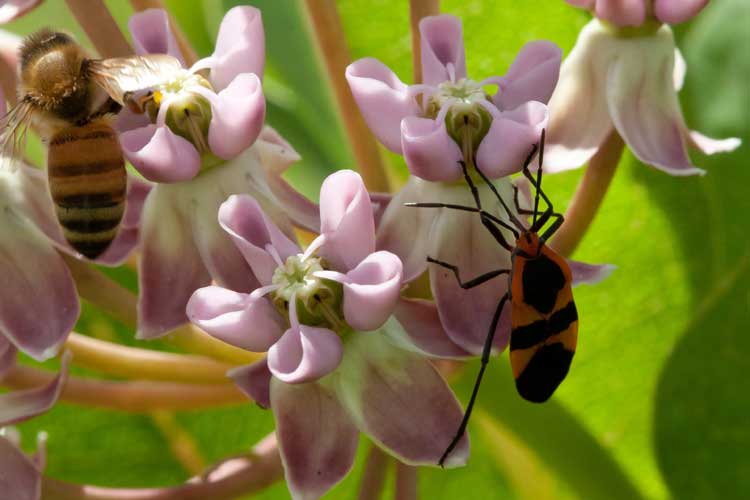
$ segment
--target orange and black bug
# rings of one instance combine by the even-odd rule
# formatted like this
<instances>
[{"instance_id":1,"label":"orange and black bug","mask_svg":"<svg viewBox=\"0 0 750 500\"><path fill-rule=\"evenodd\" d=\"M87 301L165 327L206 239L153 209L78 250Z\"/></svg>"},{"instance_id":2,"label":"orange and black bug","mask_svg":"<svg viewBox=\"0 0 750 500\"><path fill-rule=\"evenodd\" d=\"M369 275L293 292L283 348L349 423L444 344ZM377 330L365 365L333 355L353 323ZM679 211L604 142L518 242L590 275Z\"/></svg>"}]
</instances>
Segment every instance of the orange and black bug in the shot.
<instances>
[{"instance_id":1,"label":"orange and black bug","mask_svg":"<svg viewBox=\"0 0 750 500\"><path fill-rule=\"evenodd\" d=\"M428 261L450 270L463 289L473 288L501 275L508 275L508 291L500 300L494 313L481 358L481 365L465 415L455 436L440 460L441 465L462 437L472 411L490 354L496 328L506 302L510 301L511 315L510 361L518 392L523 398L532 402L545 402L567 375L576 348L578 325L577 311L571 291L572 275L566 260L545 244L563 222L562 214L554 212L552 203L541 188L543 154L545 134L543 130L539 146L535 145L524 163L522 172L536 190L533 212L519 207L517 186L514 199L518 213L533 216L531 227L527 227L513 214L492 183L477 166L476 171L491 190L507 214L510 224L483 210L478 191L463 162L461 166L475 202L476 207L437 203L412 203L407 206L455 209L478 213L483 224L501 246L511 253L511 268L491 271L467 281L462 281L458 268L454 265L428 257ZM539 149L539 167L535 179L528 167ZM515 246L509 244L500 230L501 226L510 231L516 239ZM540 196L548 207L540 215L539 210ZM538 232L552 219L552 223L541 236Z\"/></svg>"}]
</instances>

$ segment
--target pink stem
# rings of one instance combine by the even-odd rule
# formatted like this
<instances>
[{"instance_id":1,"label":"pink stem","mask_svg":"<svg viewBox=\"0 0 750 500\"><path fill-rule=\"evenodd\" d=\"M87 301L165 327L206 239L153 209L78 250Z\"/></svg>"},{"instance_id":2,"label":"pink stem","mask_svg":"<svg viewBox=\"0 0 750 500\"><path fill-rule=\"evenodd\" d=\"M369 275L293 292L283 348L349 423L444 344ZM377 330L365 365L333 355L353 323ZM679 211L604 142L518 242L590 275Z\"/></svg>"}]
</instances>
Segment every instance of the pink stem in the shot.
<instances>
[{"instance_id":1,"label":"pink stem","mask_svg":"<svg viewBox=\"0 0 750 500\"><path fill-rule=\"evenodd\" d=\"M417 500L417 474L418 470L416 467L397 462L396 465L396 475L394 500Z\"/></svg>"},{"instance_id":2,"label":"pink stem","mask_svg":"<svg viewBox=\"0 0 750 500\"><path fill-rule=\"evenodd\" d=\"M383 488L388 465L390 461L388 456L382 451L377 446L373 445L366 459L364 472L360 483L357 500L377 500L381 498L381 493Z\"/></svg>"},{"instance_id":3,"label":"pink stem","mask_svg":"<svg viewBox=\"0 0 750 500\"><path fill-rule=\"evenodd\" d=\"M438 15L440 10L440 0L410 0L410 19L412 46L413 72L413 79L415 84L422 83L421 52L421 47L419 27L419 23L423 17Z\"/></svg>"}]
</instances>

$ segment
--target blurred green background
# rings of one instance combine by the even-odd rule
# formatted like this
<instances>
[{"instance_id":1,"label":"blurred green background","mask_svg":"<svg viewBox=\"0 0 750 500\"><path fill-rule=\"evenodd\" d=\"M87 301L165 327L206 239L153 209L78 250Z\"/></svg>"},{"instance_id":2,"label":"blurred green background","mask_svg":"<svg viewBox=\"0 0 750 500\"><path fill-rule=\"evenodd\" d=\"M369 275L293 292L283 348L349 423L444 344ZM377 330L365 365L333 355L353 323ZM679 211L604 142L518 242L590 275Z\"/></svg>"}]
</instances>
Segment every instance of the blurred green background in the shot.
<instances>
[{"instance_id":1,"label":"blurred green background","mask_svg":"<svg viewBox=\"0 0 750 500\"><path fill-rule=\"evenodd\" d=\"M420 498L439 499L623 498L730 499L750 498L750 260L747 215L750 211L750 29L750 3L746 0L714 0L696 20L674 28L688 67L686 83L680 97L689 126L714 137L740 136L746 143L734 153L705 157L693 153L695 163L709 171L705 177L674 178L643 165L627 153L592 229L574 257L581 261L615 263L619 269L602 284L575 290L581 323L578 351L570 374L549 404L531 406L516 396L505 356L492 362L471 427L472 453L468 467L456 470L423 469L419 475ZM262 8L266 35L267 65L264 88L268 101L268 119L304 157L288 174L298 188L315 198L322 179L334 169L355 167L328 91L327 75L321 70L301 0L228 1L167 0L168 6L201 55L209 55L222 14L234 4L249 3ZM37 430L49 432L49 474L66 480L114 486L149 486L175 484L191 475L175 458L154 416L136 416L60 404L46 415L22 425L25 444L32 444ZM525 41L548 38L568 52L589 15L558 0L516 1L443 0L442 11L463 18L469 75L476 79L503 73ZM339 7L353 58L373 56L388 64L406 82L412 81L407 1L403 0L339 0ZM206 464L243 451L273 429L272 415L250 404L231 408L175 414L174 419L194 441ZM48 0L37 11L5 27L22 34L50 25L82 35L60 0ZM128 329L86 306L76 330L136 345ZM546 177L547 189L560 208L569 203L583 170ZM355 499L367 442L363 438L355 471L325 498ZM127 1L107 1L123 30L131 12ZM455 385L464 402L478 365L473 363ZM396 179L405 179L406 170L400 157L385 154ZM285 486L280 483L256 496L265 499L288 498ZM109 272L131 288L136 287L133 272L122 269Z\"/></svg>"}]
</instances>

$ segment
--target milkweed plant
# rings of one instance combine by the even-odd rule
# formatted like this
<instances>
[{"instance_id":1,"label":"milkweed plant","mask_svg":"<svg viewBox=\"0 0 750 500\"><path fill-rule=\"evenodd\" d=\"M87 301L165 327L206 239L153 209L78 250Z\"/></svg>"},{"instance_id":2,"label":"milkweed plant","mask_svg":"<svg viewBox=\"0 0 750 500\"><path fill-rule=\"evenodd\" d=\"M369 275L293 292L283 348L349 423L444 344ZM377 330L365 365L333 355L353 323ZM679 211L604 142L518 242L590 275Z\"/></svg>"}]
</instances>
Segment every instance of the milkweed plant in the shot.
<instances>
[{"instance_id":1,"label":"milkweed plant","mask_svg":"<svg viewBox=\"0 0 750 500\"><path fill-rule=\"evenodd\" d=\"M704 155L734 152L742 142L737 138L715 139L691 129L681 107L680 89L690 81L689 62L678 46L686 27L713 13L708 0L547 0L532 8L511 2L483 0L455 9L436 0L379 3L359 11L344 2L234 2L219 14L211 2L134 1L111 12L102 0L52 2L4 0L0 8L0 116L16 103L21 37L43 27L73 32L96 58L162 54L147 89L159 98L147 112L126 106L113 119L129 169L128 207L116 239L101 257L89 261L64 240L46 184L42 145L30 138L28 151L0 159L0 273L3 287L0 314L0 494L6 500L149 499L314 498L379 498L387 486L397 499L424 498L597 498L614 489L624 498L667 498L662 482L633 479L638 469L608 444L601 422L577 423L582 411L566 394L539 405L521 400L503 356L511 338L511 302L494 311L508 289L507 275L471 288L460 284L494 270L512 270L515 255L498 244L498 234L513 245L512 219L530 225L540 178L565 221L547 244L566 260L583 299L578 306L581 363L619 366L615 347L586 355L603 324L640 328L620 317L617 274L639 273L631 261L590 264L568 259L581 246L580 259L605 262L617 254L605 250L633 243L600 237L593 222L615 176L616 166L630 158L657 171L627 174L661 186L694 187L715 174ZM443 463L441 458L457 432L483 350L496 368L478 400L488 400ZM119 433L107 421L145 424L161 446L110 438L96 446L97 434ZM499 466L497 491L454 488L486 473L482 461ZM626 403L621 380L593 398L613 412ZM115 471L102 476L102 466L74 465L75 457L89 455ZM568 379L576 387L604 382L584 380L574 359ZM140 461L165 474L122 473ZM556 474L567 487L562 497L545 487ZM50 11L74 16L77 25L58 26ZM92 434L83 445L72 440L77 424ZM590 306L593 293L608 297L609 310ZM386 29L385 5L399 9ZM362 43L371 29L381 47ZM457 211L437 204L472 207Z\"/></svg>"}]
</instances>

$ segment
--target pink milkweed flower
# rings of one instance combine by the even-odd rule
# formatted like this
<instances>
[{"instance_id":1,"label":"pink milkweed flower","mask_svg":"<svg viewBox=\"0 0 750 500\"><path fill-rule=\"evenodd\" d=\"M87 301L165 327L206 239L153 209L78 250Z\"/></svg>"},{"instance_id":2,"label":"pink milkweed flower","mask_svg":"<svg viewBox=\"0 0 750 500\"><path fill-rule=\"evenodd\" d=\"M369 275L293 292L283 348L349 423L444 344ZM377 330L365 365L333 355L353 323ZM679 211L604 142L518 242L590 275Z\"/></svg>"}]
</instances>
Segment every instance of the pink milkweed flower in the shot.
<instances>
[{"instance_id":1,"label":"pink milkweed flower","mask_svg":"<svg viewBox=\"0 0 750 500\"><path fill-rule=\"evenodd\" d=\"M127 157L140 172L157 183L144 208L142 251L140 255L139 338L155 338L186 322L185 307L193 291L214 281L238 291L251 291L257 283L246 278L250 269L240 253L217 223L216 214L221 203L231 194L251 194L289 237L294 238L291 222L304 227L317 228L317 206L299 194L284 181L281 175L299 156L272 128L262 126L265 113L265 103L260 80L265 62L263 29L260 12L252 7L236 7L227 12L221 25L213 55L198 62L189 70L179 67L166 69L167 79L158 86L163 97L153 123L141 123L146 117L123 114L121 121L121 140ZM129 24L137 53L166 53L179 59L180 55L165 12L161 10L147 10L132 17ZM185 109L199 118L194 126L178 121ZM195 71L209 69L207 80Z\"/></svg>"},{"instance_id":2,"label":"pink milkweed flower","mask_svg":"<svg viewBox=\"0 0 750 500\"><path fill-rule=\"evenodd\" d=\"M344 170L330 175L323 183L320 195L320 235L303 251L278 229L250 196L232 196L220 207L219 220L253 270L245 279L258 278L258 287L249 294L214 286L197 290L186 308L192 322L223 341L254 352L269 351L266 360L229 372L237 384L263 406L273 408L277 433L288 484L294 499L318 498L345 476L353 464L360 430L407 464L436 464L459 424L463 412L447 385L418 348L404 340L398 321L393 318L402 285L402 263L393 253L375 250L375 232L371 200L358 173ZM465 464L468 453L468 440L463 439L449 465Z\"/></svg>"},{"instance_id":3,"label":"pink milkweed flower","mask_svg":"<svg viewBox=\"0 0 750 500\"><path fill-rule=\"evenodd\" d=\"M584 27L573 49L562 65L559 83L549 103L552 113L547 135L548 148L545 154L545 168L551 171L560 171L578 167L589 160L614 129L621 136L639 160L672 175L682 176L706 173L693 165L687 153L687 144L706 154L732 151L740 145L740 139L715 140L688 129L683 116L677 94L682 86L686 69L684 61L676 48L672 30L666 23L681 23L695 15L707 4L707 0L657 0L651 5L643 0L620 2L612 0L567 0L570 4L592 9L597 17Z\"/></svg>"},{"instance_id":4,"label":"pink milkweed flower","mask_svg":"<svg viewBox=\"0 0 750 500\"><path fill-rule=\"evenodd\" d=\"M41 3L41 0L0 0L0 24L8 23L22 16L34 8Z\"/></svg>"}]
</instances>

